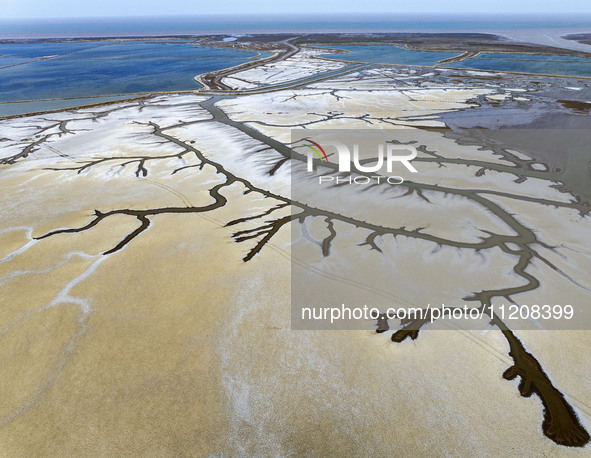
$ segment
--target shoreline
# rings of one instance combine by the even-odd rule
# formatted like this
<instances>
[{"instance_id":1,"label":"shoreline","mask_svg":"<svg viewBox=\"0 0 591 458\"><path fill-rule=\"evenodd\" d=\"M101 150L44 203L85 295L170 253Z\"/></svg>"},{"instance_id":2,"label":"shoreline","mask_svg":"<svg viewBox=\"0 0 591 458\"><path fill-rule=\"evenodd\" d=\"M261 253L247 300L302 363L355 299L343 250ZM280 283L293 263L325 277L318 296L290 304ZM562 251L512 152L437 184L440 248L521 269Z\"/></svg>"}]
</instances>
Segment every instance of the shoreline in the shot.
<instances>
[{"instance_id":1,"label":"shoreline","mask_svg":"<svg viewBox=\"0 0 591 458\"><path fill-rule=\"evenodd\" d=\"M241 43L242 38L260 43L283 42L289 39L306 38L305 44L330 45L364 45L397 43L412 39L421 39L424 46L430 40L473 38L481 38L482 42L469 44L481 46L490 45L507 46L514 49L519 46L530 47L532 52L539 52L543 54L545 49L548 53L564 52L568 54L572 52L581 52L591 56L591 46L568 36L585 35L591 28L546 34L540 39L539 34L528 31L515 31L499 30L483 32L460 32L438 31L422 32L418 31L374 32L349 32L345 31L317 32L267 32L246 34L226 33L184 35L135 35L131 36L111 35L60 37L44 37L0 38L0 45L44 43L80 43L110 41L157 41L168 40L181 41L188 40L197 45L206 46L226 47L237 49L234 45ZM340 41L329 40L325 42L320 41L309 42L316 37L340 38ZM438 49L420 49L427 51L446 51L450 48L440 48ZM237 37L236 41L215 41L219 39ZM352 37L361 40L350 41L342 40L342 37ZM554 29L541 29L546 33ZM255 46L256 51L261 49Z\"/></svg>"},{"instance_id":2,"label":"shoreline","mask_svg":"<svg viewBox=\"0 0 591 458\"><path fill-rule=\"evenodd\" d=\"M384 45L403 46L412 51L433 52L457 52L458 55L444 60L432 66L388 63L370 63L370 65L434 68L456 71L476 71L471 69L442 66L471 57L481 52L491 52L513 54L580 56L591 58L591 54L575 50L562 49L546 45L510 41L502 36L488 33L420 33L372 34L350 34L332 33L299 35L293 34L260 34L245 36L234 36L236 40L224 41L228 34L192 36L185 35L140 37L143 41L180 40L188 40L198 46L260 52L257 58L234 66L195 75L192 79L202 87L172 91L149 91L138 93L111 94L83 97L10 101L0 102L0 106L24 103L41 103L47 101L68 100L95 98L122 97L121 99L54 109L2 115L0 119L7 119L51 112L58 112L92 106L114 103L138 98L140 93L142 98L159 94L192 93L231 93L240 94L245 91L234 90L224 83L223 79L240 72L285 60L299 52L303 46L313 48L319 45L334 46L337 51L339 46ZM69 43L118 40L133 41L140 38L106 36L98 38L79 37L66 39L14 40L0 40L3 44L28 43ZM485 70L494 74L507 74L576 79L590 79L591 76L561 75L493 70ZM363 62L322 56L320 59L351 64L363 64ZM248 93L270 92L276 90L273 86L267 87L263 86L245 92ZM480 38L481 42L470 41L467 45L463 40L468 37L472 39ZM271 56L261 57L261 52L274 52ZM438 48L432 46L442 42Z\"/></svg>"}]
</instances>

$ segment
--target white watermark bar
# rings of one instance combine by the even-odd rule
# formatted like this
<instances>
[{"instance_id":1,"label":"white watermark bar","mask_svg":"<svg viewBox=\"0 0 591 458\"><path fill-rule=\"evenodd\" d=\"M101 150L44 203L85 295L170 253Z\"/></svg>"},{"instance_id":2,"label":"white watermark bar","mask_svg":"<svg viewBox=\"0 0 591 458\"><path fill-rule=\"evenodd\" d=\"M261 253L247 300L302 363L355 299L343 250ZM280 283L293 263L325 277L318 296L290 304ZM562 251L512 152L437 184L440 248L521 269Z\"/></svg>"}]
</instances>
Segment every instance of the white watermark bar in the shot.
<instances>
[{"instance_id":1,"label":"white watermark bar","mask_svg":"<svg viewBox=\"0 0 591 458\"><path fill-rule=\"evenodd\" d=\"M588 130L532 129L464 129L460 133L447 129L396 128L390 129L293 129L288 143L291 193L291 329L363 330L488 329L494 328L518 330L591 329L591 308L588 304L591 283L585 273L591 270L591 247L585 238L591 229L591 184L590 155L591 134Z\"/></svg>"}]
</instances>

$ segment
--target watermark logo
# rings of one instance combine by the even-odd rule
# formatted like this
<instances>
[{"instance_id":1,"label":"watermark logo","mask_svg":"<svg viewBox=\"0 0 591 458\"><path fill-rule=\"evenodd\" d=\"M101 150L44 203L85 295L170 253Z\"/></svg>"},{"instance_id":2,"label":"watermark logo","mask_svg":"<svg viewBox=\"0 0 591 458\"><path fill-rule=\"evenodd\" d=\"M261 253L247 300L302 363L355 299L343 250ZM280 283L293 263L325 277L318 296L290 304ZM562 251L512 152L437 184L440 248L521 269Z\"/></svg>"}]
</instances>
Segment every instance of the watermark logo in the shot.
<instances>
[{"instance_id":1,"label":"watermark logo","mask_svg":"<svg viewBox=\"0 0 591 458\"><path fill-rule=\"evenodd\" d=\"M338 168L339 172L350 172L352 163L356 171L367 173L374 173L384 168L384 163L387 173L393 173L393 164L399 162L404 166L412 173L417 173L416 168L410 163L417 155L417 149L411 145L389 143L387 142L377 145L377 157L363 160L360 159L360 148L358 143L352 144L352 154L348 146L343 143L334 141L329 142L322 142L326 146L332 146L336 151L338 162ZM321 161L329 162L325 149L318 143L308 138L303 139L311 144L304 145L312 150ZM315 156L312 153L308 154L307 167L307 172L313 172Z\"/></svg>"},{"instance_id":2,"label":"watermark logo","mask_svg":"<svg viewBox=\"0 0 591 458\"><path fill-rule=\"evenodd\" d=\"M328 158L325 151L320 144L317 143L309 139L305 139L309 142L313 144L311 145L307 144L303 146L305 146L309 148L316 153L320 160L322 161L323 157L328 164ZM308 171L310 171L310 165L309 165L311 161L309 159L308 164Z\"/></svg>"}]
</instances>

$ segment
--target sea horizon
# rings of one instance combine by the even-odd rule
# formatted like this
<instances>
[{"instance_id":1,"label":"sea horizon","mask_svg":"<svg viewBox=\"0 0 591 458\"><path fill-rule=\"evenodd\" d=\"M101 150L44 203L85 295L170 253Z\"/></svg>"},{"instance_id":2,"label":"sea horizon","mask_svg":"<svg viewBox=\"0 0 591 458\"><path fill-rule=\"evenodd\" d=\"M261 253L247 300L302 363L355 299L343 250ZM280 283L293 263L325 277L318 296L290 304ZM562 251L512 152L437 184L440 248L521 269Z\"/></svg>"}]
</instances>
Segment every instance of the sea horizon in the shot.
<instances>
[{"instance_id":1,"label":"sea horizon","mask_svg":"<svg viewBox=\"0 0 591 458\"><path fill-rule=\"evenodd\" d=\"M156 17L152 16L138 17L73 18L39 19L0 19L0 40L29 39L59 39L111 37L153 37L214 34L266 34L289 33L404 33L420 32L427 33L483 33L502 34L506 32L542 30L555 30L565 34L570 33L591 32L591 15L505 14L427 14L423 15L409 14L358 14L270 15L212 15Z\"/></svg>"}]
</instances>

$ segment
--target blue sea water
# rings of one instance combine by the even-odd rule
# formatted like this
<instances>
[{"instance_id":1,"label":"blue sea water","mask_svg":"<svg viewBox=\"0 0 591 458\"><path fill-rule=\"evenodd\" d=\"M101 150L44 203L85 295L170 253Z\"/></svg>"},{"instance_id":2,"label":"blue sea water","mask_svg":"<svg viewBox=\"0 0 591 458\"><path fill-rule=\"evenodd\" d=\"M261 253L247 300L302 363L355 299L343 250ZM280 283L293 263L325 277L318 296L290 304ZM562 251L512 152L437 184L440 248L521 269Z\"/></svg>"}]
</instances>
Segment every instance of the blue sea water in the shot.
<instances>
[{"instance_id":1,"label":"blue sea water","mask_svg":"<svg viewBox=\"0 0 591 458\"><path fill-rule=\"evenodd\" d=\"M476 57L479 59L490 59L513 60L534 60L551 61L574 62L591 62L589 58L575 56L553 55L525 54L499 53L481 53Z\"/></svg>"},{"instance_id":2,"label":"blue sea water","mask_svg":"<svg viewBox=\"0 0 591 458\"><path fill-rule=\"evenodd\" d=\"M501 59L486 59L472 58L466 60L442 66L452 68L478 70L504 72L528 73L544 75L574 76L591 77L591 59L579 62L575 61L567 62L556 60L531 60Z\"/></svg>"},{"instance_id":3,"label":"blue sea water","mask_svg":"<svg viewBox=\"0 0 591 458\"><path fill-rule=\"evenodd\" d=\"M40 42L33 42L29 43L22 42L18 43L0 43L0 55L4 57L35 58L56 55L61 55L75 52L97 46L97 43L88 42L90 43L62 43ZM112 43L113 42L108 42L104 44Z\"/></svg>"},{"instance_id":4,"label":"blue sea water","mask_svg":"<svg viewBox=\"0 0 591 458\"><path fill-rule=\"evenodd\" d=\"M28 62L32 60L31 58L7 57L0 57L0 68L2 68L24 63Z\"/></svg>"},{"instance_id":5,"label":"blue sea water","mask_svg":"<svg viewBox=\"0 0 591 458\"><path fill-rule=\"evenodd\" d=\"M8 102L63 98L80 98L92 96L108 96L163 91L191 90L201 87L193 80L196 75L236 65L271 54L252 51L199 46L189 41L148 41L136 40L132 42L114 40L73 43L0 43L0 115L14 113L15 109L2 102Z\"/></svg>"},{"instance_id":6,"label":"blue sea water","mask_svg":"<svg viewBox=\"0 0 591 458\"><path fill-rule=\"evenodd\" d=\"M389 64L407 65L430 66L437 64L440 60L459 55L459 52L437 52L413 51L401 46L387 45L350 45L342 46L340 45L336 46L320 46L324 48L340 49L350 51L344 54L329 54L322 57L325 57L348 61L359 62Z\"/></svg>"},{"instance_id":7,"label":"blue sea water","mask_svg":"<svg viewBox=\"0 0 591 458\"><path fill-rule=\"evenodd\" d=\"M546 55L522 54L496 53L482 53L473 58L444 66L463 69L502 71L525 73L591 77L591 58L572 56Z\"/></svg>"}]
</instances>

